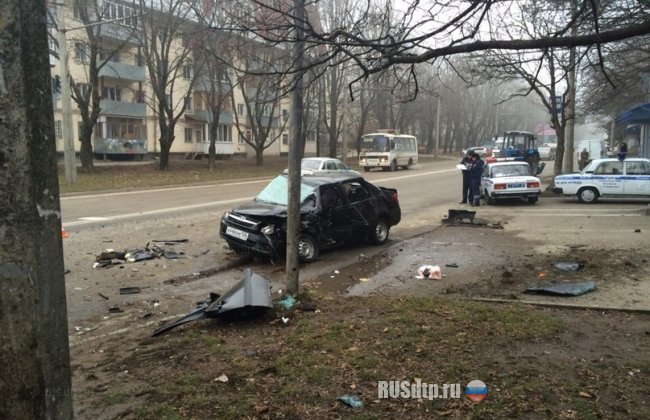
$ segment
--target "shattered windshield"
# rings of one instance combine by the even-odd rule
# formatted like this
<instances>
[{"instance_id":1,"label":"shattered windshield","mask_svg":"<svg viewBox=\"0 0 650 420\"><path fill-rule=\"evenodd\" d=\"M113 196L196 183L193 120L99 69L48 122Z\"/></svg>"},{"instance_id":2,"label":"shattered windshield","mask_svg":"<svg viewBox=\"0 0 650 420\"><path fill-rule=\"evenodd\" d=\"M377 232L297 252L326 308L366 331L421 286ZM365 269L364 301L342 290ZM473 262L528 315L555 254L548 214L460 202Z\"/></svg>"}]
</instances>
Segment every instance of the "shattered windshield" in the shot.
<instances>
[{"instance_id":1,"label":"shattered windshield","mask_svg":"<svg viewBox=\"0 0 650 420\"><path fill-rule=\"evenodd\" d=\"M377 135L375 136L364 136L361 148L361 151L366 152L386 152L390 151L390 147L391 145L388 137L383 135Z\"/></svg>"},{"instance_id":2,"label":"shattered windshield","mask_svg":"<svg viewBox=\"0 0 650 420\"><path fill-rule=\"evenodd\" d=\"M255 197L255 201L288 206L288 178L284 176L277 176ZM300 188L300 202L302 203L309 195L314 193L316 187L301 183Z\"/></svg>"}]
</instances>

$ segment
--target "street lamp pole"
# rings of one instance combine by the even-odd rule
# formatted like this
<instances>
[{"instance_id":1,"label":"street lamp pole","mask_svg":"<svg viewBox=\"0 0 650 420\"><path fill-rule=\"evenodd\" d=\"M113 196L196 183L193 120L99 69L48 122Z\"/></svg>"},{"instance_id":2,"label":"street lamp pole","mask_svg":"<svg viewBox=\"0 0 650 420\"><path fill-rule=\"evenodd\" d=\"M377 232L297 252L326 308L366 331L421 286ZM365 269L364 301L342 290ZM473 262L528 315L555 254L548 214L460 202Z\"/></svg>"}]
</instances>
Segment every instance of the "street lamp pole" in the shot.
<instances>
[{"instance_id":1,"label":"street lamp pole","mask_svg":"<svg viewBox=\"0 0 650 420\"><path fill-rule=\"evenodd\" d=\"M72 184L76 182L76 162L74 146L72 135L71 94L70 77L68 67L68 54L66 36L64 12L63 8L58 10L58 22L57 39L59 46L60 69L62 76L61 96L62 102L62 131L64 143L64 161L65 179L68 184Z\"/></svg>"},{"instance_id":2,"label":"street lamp pole","mask_svg":"<svg viewBox=\"0 0 650 420\"><path fill-rule=\"evenodd\" d=\"M438 150L440 142L440 117L441 101L441 97L439 93L438 92L437 99L436 121L436 132L434 150L434 160L437 156Z\"/></svg>"}]
</instances>

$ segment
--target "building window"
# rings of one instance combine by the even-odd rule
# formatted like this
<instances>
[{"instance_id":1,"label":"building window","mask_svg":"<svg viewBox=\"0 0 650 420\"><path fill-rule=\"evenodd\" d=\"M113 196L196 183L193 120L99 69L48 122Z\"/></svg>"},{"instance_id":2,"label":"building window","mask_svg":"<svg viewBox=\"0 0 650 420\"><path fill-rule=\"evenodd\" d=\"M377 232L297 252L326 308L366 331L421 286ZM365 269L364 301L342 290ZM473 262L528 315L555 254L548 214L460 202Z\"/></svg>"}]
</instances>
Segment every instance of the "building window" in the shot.
<instances>
[{"instance_id":1,"label":"building window","mask_svg":"<svg viewBox=\"0 0 650 420\"><path fill-rule=\"evenodd\" d=\"M289 141L288 140L288 134L283 134L282 137L282 144L284 145L288 145Z\"/></svg>"},{"instance_id":2,"label":"building window","mask_svg":"<svg viewBox=\"0 0 650 420\"><path fill-rule=\"evenodd\" d=\"M239 144L243 144L245 143L244 136L242 133L239 133L238 136L238 142Z\"/></svg>"},{"instance_id":3,"label":"building window","mask_svg":"<svg viewBox=\"0 0 650 420\"><path fill-rule=\"evenodd\" d=\"M88 49L86 44L80 42L76 42L75 45L75 59L78 61L82 62L86 62L88 59Z\"/></svg>"},{"instance_id":4,"label":"building window","mask_svg":"<svg viewBox=\"0 0 650 420\"><path fill-rule=\"evenodd\" d=\"M187 80L191 80L193 76L193 67L191 63L187 63L189 64L185 64L182 69L183 77L183 78Z\"/></svg>"},{"instance_id":5,"label":"building window","mask_svg":"<svg viewBox=\"0 0 650 420\"><path fill-rule=\"evenodd\" d=\"M55 123L55 137L56 139L60 139L63 137L62 128L62 121L60 120L56 120Z\"/></svg>"},{"instance_id":6,"label":"building window","mask_svg":"<svg viewBox=\"0 0 650 420\"><path fill-rule=\"evenodd\" d=\"M191 111L192 109L192 97L193 96L189 95L184 98L184 110L187 111Z\"/></svg>"},{"instance_id":7,"label":"building window","mask_svg":"<svg viewBox=\"0 0 650 420\"><path fill-rule=\"evenodd\" d=\"M113 3L107 0L104 4L104 20L122 19L116 22L116 23L123 26L127 26L137 28L138 26L138 19L137 15L132 8L126 5L118 4Z\"/></svg>"},{"instance_id":8,"label":"building window","mask_svg":"<svg viewBox=\"0 0 650 420\"><path fill-rule=\"evenodd\" d=\"M245 109L244 104L243 104L239 103L241 104L237 104L237 114L240 116L245 116Z\"/></svg>"},{"instance_id":9,"label":"building window","mask_svg":"<svg viewBox=\"0 0 650 420\"><path fill-rule=\"evenodd\" d=\"M205 140L204 136L203 135L203 131L202 129L198 129L196 130L195 131L196 137L196 141L199 142L204 142Z\"/></svg>"},{"instance_id":10,"label":"building window","mask_svg":"<svg viewBox=\"0 0 650 420\"><path fill-rule=\"evenodd\" d=\"M185 128L184 131L184 139L185 143L192 143L192 136L193 130L190 128Z\"/></svg>"},{"instance_id":11,"label":"building window","mask_svg":"<svg viewBox=\"0 0 650 420\"><path fill-rule=\"evenodd\" d=\"M90 88L90 84L86 83L77 83L77 86L79 90L79 92L82 98L87 99L89 96Z\"/></svg>"},{"instance_id":12,"label":"building window","mask_svg":"<svg viewBox=\"0 0 650 420\"><path fill-rule=\"evenodd\" d=\"M105 99L115 101L121 101L121 89L117 87L104 87L102 91L102 98Z\"/></svg>"},{"instance_id":13,"label":"building window","mask_svg":"<svg viewBox=\"0 0 650 420\"><path fill-rule=\"evenodd\" d=\"M289 117L289 113L287 109L283 109L282 111L283 121L285 122L287 121Z\"/></svg>"},{"instance_id":14,"label":"building window","mask_svg":"<svg viewBox=\"0 0 650 420\"><path fill-rule=\"evenodd\" d=\"M82 0L74 0L73 5L73 11L74 19L82 21L84 18L86 14L85 12L86 2Z\"/></svg>"}]
</instances>

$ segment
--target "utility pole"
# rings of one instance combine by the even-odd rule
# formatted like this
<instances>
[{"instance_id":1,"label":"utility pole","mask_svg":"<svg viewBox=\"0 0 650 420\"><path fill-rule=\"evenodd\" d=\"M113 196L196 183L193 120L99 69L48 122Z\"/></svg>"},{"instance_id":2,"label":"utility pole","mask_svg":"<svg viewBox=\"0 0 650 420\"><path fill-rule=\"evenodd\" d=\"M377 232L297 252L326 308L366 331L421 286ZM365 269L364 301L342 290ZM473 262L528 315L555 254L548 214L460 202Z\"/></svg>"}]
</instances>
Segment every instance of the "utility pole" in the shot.
<instances>
[{"instance_id":1,"label":"utility pole","mask_svg":"<svg viewBox=\"0 0 650 420\"><path fill-rule=\"evenodd\" d=\"M1 0L2 20L0 28L0 180L0 364L2 371L0 382L0 419L51 419L64 420L72 418L72 397L60 208L52 102L43 98L51 97L51 81L48 51L45 1L40 0Z\"/></svg>"},{"instance_id":2,"label":"utility pole","mask_svg":"<svg viewBox=\"0 0 650 420\"><path fill-rule=\"evenodd\" d=\"M305 0L294 0L294 19L295 41L292 52L292 64L294 72L293 88L291 94L291 126L289 148L288 177L288 212L287 216L286 261L287 292L295 294L299 291L299 263L298 252L300 228L300 195L302 138L303 100L303 78L302 71L303 65Z\"/></svg>"},{"instance_id":3,"label":"utility pole","mask_svg":"<svg viewBox=\"0 0 650 420\"><path fill-rule=\"evenodd\" d=\"M57 40L59 48L59 54L60 70L62 74L61 98L62 102L62 131L64 143L64 166L66 183L71 184L76 183L76 162L72 131L71 91L69 70L68 69L68 54L66 38L65 19L64 15L65 13L64 7L57 7L58 26L57 31Z\"/></svg>"},{"instance_id":4,"label":"utility pole","mask_svg":"<svg viewBox=\"0 0 650 420\"><path fill-rule=\"evenodd\" d=\"M439 92L438 91L437 98L436 123L436 134L435 141L434 154L434 160L437 156L440 142L440 119L441 101L441 97Z\"/></svg>"}]
</instances>

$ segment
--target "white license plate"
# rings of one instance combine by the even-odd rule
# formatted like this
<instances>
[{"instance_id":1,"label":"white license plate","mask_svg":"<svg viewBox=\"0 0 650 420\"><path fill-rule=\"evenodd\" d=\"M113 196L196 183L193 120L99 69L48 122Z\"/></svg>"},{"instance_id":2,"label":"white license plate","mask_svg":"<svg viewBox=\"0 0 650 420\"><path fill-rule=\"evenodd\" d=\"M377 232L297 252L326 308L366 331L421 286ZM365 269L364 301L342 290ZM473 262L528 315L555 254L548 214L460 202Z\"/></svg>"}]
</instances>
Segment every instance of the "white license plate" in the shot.
<instances>
[{"instance_id":1,"label":"white license plate","mask_svg":"<svg viewBox=\"0 0 650 420\"><path fill-rule=\"evenodd\" d=\"M524 188L525 186L525 184L523 183L509 183L511 184L507 184L507 188Z\"/></svg>"},{"instance_id":2,"label":"white license plate","mask_svg":"<svg viewBox=\"0 0 650 420\"><path fill-rule=\"evenodd\" d=\"M246 241L248 238L249 234L246 232L231 227L227 227L225 233L228 235L241 240Z\"/></svg>"},{"instance_id":3,"label":"white license plate","mask_svg":"<svg viewBox=\"0 0 650 420\"><path fill-rule=\"evenodd\" d=\"M368 159L368 164L374 165L378 164L378 160L376 159Z\"/></svg>"}]
</instances>

